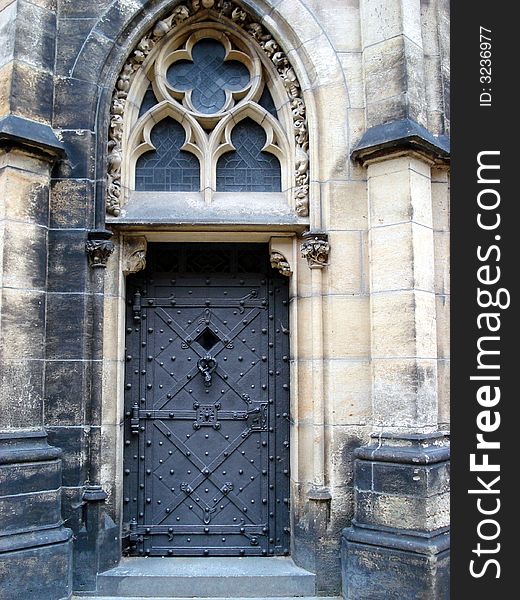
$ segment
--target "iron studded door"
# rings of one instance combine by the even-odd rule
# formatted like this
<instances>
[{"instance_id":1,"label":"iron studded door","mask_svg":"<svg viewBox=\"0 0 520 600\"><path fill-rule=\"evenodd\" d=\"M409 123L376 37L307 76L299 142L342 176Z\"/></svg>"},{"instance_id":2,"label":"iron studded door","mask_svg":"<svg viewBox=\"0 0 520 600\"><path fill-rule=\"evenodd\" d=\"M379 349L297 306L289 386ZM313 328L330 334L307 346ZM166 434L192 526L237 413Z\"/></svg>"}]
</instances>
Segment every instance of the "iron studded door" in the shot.
<instances>
[{"instance_id":1,"label":"iron studded door","mask_svg":"<svg viewBox=\"0 0 520 600\"><path fill-rule=\"evenodd\" d=\"M126 553L162 556L197 555L277 555L289 553L289 410L288 281L270 268L266 245L151 244L147 270L128 281L127 335L125 396L124 518L127 531Z\"/></svg>"}]
</instances>

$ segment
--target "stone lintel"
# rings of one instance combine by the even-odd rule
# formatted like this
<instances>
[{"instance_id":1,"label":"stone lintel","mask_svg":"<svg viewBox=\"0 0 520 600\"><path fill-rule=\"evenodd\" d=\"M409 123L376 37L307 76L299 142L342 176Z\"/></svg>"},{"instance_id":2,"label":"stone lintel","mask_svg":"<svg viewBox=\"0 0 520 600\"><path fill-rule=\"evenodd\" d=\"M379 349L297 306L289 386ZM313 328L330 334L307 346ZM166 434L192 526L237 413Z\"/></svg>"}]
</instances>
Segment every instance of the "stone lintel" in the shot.
<instances>
[{"instance_id":1,"label":"stone lintel","mask_svg":"<svg viewBox=\"0 0 520 600\"><path fill-rule=\"evenodd\" d=\"M447 435L441 431L429 434L395 434L391 433L377 434L372 434L373 441L371 445L357 448L354 453L355 458L376 462L387 462L411 464L417 465L434 464L450 460L450 448Z\"/></svg>"},{"instance_id":2,"label":"stone lintel","mask_svg":"<svg viewBox=\"0 0 520 600\"><path fill-rule=\"evenodd\" d=\"M405 152L415 152L435 164L441 165L450 163L450 139L446 136L435 136L420 124L410 119L401 119L369 128L351 153L352 160L357 161L364 167L372 161L380 160L387 156Z\"/></svg>"},{"instance_id":3,"label":"stone lintel","mask_svg":"<svg viewBox=\"0 0 520 600\"><path fill-rule=\"evenodd\" d=\"M8 115L0 118L0 144L3 146L20 146L42 155L47 158L54 160L65 154L65 147L56 136L52 128L48 125L15 115Z\"/></svg>"}]
</instances>

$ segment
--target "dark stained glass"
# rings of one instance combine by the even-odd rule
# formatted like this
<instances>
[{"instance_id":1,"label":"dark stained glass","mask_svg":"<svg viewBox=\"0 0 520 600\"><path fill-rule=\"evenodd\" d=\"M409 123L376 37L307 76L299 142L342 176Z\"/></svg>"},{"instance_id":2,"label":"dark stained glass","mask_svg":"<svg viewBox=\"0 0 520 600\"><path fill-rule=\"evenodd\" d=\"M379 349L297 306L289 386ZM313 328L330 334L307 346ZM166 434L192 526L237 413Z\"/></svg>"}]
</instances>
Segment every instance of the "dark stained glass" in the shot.
<instances>
[{"instance_id":1,"label":"dark stained glass","mask_svg":"<svg viewBox=\"0 0 520 600\"><path fill-rule=\"evenodd\" d=\"M232 133L232 142L237 150L224 154L219 160L217 166L217 191L240 192L281 192L281 168L278 159L272 154L262 151L266 141L266 134L262 127L250 119L245 119L235 126Z\"/></svg>"},{"instance_id":2,"label":"dark stained glass","mask_svg":"<svg viewBox=\"0 0 520 600\"><path fill-rule=\"evenodd\" d=\"M141 105L139 113L139 118L143 115L156 105L158 102L155 95L151 84L145 94Z\"/></svg>"},{"instance_id":3,"label":"dark stained glass","mask_svg":"<svg viewBox=\"0 0 520 600\"><path fill-rule=\"evenodd\" d=\"M225 90L235 91L243 89L249 82L250 76L248 69L241 63L237 61L224 61L225 55L225 47L215 39L205 39L200 41L193 47L192 54L193 61L183 60L174 63L168 71L167 76L168 81L176 90L183 91L192 90L191 100L196 110L203 114L215 114L224 107L226 97Z\"/></svg>"},{"instance_id":4,"label":"dark stained glass","mask_svg":"<svg viewBox=\"0 0 520 600\"><path fill-rule=\"evenodd\" d=\"M194 192L200 190L200 167L198 159L190 153L179 149L185 142L186 135L183 127L171 118L166 118L154 127L151 134L151 140L157 150L147 152L138 159L136 166L136 191L159 191L166 192L183 191Z\"/></svg>"},{"instance_id":5,"label":"dark stained glass","mask_svg":"<svg viewBox=\"0 0 520 600\"><path fill-rule=\"evenodd\" d=\"M274 101L270 92L266 84L265 86L262 95L257 103L274 117L278 120L278 116Z\"/></svg>"}]
</instances>

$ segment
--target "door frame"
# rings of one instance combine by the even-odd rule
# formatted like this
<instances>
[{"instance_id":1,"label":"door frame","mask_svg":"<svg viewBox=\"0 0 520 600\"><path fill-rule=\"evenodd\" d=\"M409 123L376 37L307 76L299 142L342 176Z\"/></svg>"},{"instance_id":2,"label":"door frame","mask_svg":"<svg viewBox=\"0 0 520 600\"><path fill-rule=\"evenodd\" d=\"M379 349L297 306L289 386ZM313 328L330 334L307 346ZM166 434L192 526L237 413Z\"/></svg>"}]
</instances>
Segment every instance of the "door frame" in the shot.
<instances>
[{"instance_id":1,"label":"door frame","mask_svg":"<svg viewBox=\"0 0 520 600\"><path fill-rule=\"evenodd\" d=\"M156 244L148 245L149 266L132 277L132 284L127 280L127 302L126 336L127 344L125 392L125 425L124 472L125 509L124 531L127 541L126 550L132 556L146 555L157 556L283 556L289 554L289 450L289 421L280 422L281 413L289 414L289 323L289 280L279 270L269 265L268 244L210 243L198 243ZM222 435L233 432L229 445L214 456L212 445L205 448L221 466L231 472L232 464L244 449L257 469L266 469L258 479L255 484L256 494L246 500L236 494L241 482L233 478L228 491L235 522L244 515L241 508L236 512L240 502L256 503L260 511L250 523L246 516L243 527L250 530L248 535L229 531L224 541L220 539L225 532L214 532L224 525L214 524L212 519L204 520L206 535L200 536L203 526L198 518L185 522L185 517L194 515L197 511L187 512L179 525L185 534L177 532L174 539L167 540L166 527L176 528L174 520L164 524L164 512L156 513L155 499L166 504L175 502L182 512L191 503L205 503L200 491L194 492L206 481L219 488L225 480L219 480L219 468L212 469L205 480L199 469L207 462L196 449L203 438L190 446L185 458L182 441L195 435L193 429L201 429L198 413L192 410L199 406L205 407L208 403L223 411L217 418L222 423L202 429L206 438L214 436L221 442L220 434L214 434L213 429L222 429ZM189 269L190 262L186 263L187 270L167 272L156 271L154 264L166 250L170 252L186 252L186 258L195 258L200 252L209 254L227 246L236 260L249 248L263 263L262 270L228 272L226 269L211 271L211 286L204 271ZM216 330L229 328L225 335L231 339L215 338L215 367L219 364L216 373L222 377L224 371L223 384L211 385L211 376L204 386L202 377L188 375L188 381L193 378L193 383L187 386L185 374L197 369L192 362L182 361L179 344L188 351L183 359L205 361L210 349L201 348L196 342L202 329L199 320L201 311L215 311L215 319L229 319L232 325L225 320ZM175 478L167 485L175 485L177 495L160 497L144 502L145 495L154 495L152 489L163 488L155 479L144 476L147 467L154 470L160 466L150 459L157 450L163 459L168 457L163 447L167 432L171 439L170 454L177 449L188 473L174 465L177 478L183 471L182 480L198 482L191 491L186 483L187 495L179 494L182 482ZM179 361L175 380L164 379L164 370L151 365L145 355L157 353L156 338L169 337ZM238 372L245 365L237 365L233 359L243 360L239 355L248 350L240 346L240 338L248 337L248 323L252 325L253 355L257 350L258 361L251 363L256 366L252 381L238 379ZM163 397L169 385L182 387L176 390L185 396L180 408L175 401L176 408L155 405L156 393ZM260 418L255 426L248 417L247 423L243 422L243 411L254 407L265 406L265 421ZM220 391L229 375L227 385L235 394L220 407ZM248 300L240 301L249 315L245 321L244 309L237 310L239 301L251 289L258 290ZM194 309L187 324L184 318L174 316L183 307L188 310ZM143 392L144 373L136 376L144 368L148 385L154 392ZM137 426L147 430L146 438L133 435ZM167 296L174 292L177 306L173 309ZM205 284L201 298L191 290ZM269 526L269 535L262 534L259 528ZM277 460L270 465L269 455L277 455ZM144 352L143 345L153 347L155 351ZM135 292L139 289L146 296L136 298ZM173 352L168 345L161 348L166 353ZM139 421L135 421L136 411L142 420L145 415L149 418ZM139 467L134 470L138 453L143 455L137 463ZM247 408L244 402L244 396L253 405ZM185 535L190 537L188 545L182 543ZM185 386L194 387L188 391L191 396L185 395ZM145 512L145 520L139 519L139 511ZM224 450L229 450L229 461L221 458L228 455ZM142 394L146 394L146 404L142 404ZM249 397L255 387L259 393ZM232 448L238 439L242 440L236 448ZM280 377L269 378L275 371ZM233 404L241 396L239 405ZM210 549L204 544L210 540ZM160 378L155 381L153 373ZM225 525L234 525L230 520ZM173 319L175 324L168 328ZM222 546L223 541L231 542Z\"/></svg>"},{"instance_id":2,"label":"door frame","mask_svg":"<svg viewBox=\"0 0 520 600\"><path fill-rule=\"evenodd\" d=\"M100 483L108 495L107 510L122 532L123 522L123 499L124 408L126 302L126 276L144 269L147 243L168 242L268 243L273 265L290 278L289 289L290 401L291 426L290 437L290 468L291 476L290 489L291 555L294 547L294 529L293 525L294 507L292 500L294 487L299 479L298 440L298 429L294 424L298 419L298 363L296 359L300 353L298 346L298 282L298 269L307 264L299 255L299 241L296 232L272 231L162 231L133 228L129 230L116 231L113 238L115 250L108 262L105 274L103 324L102 388L101 399L101 430Z\"/></svg>"}]
</instances>

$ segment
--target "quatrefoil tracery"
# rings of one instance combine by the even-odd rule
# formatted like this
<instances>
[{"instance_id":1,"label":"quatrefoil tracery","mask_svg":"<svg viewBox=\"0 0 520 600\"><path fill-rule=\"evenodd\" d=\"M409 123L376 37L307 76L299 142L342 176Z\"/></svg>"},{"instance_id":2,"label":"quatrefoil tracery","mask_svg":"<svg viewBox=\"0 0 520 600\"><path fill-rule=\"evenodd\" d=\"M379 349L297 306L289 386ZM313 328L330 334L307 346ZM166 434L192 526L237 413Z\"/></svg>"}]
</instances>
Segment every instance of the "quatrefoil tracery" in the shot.
<instances>
[{"instance_id":1,"label":"quatrefoil tracery","mask_svg":"<svg viewBox=\"0 0 520 600\"><path fill-rule=\"evenodd\" d=\"M250 56L242 49L237 49L226 34L218 30L202 28L192 33L183 44L178 39L168 47L159 55L154 67L152 80L157 97L178 103L186 110L205 128L212 128L217 124L220 118L239 104L243 104L260 96L263 81L261 64L258 58Z\"/></svg>"},{"instance_id":2,"label":"quatrefoil tracery","mask_svg":"<svg viewBox=\"0 0 520 600\"><path fill-rule=\"evenodd\" d=\"M202 39L192 46L174 53L169 57L174 59L167 72L167 84L173 95L183 100L183 104L189 109L196 113L211 115L221 112L229 108L235 99L243 96L251 85L251 73L244 63L248 57L242 53L225 48L219 41L210 39ZM239 55L242 61L236 60Z\"/></svg>"}]
</instances>

